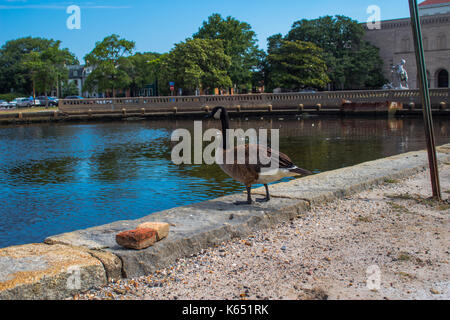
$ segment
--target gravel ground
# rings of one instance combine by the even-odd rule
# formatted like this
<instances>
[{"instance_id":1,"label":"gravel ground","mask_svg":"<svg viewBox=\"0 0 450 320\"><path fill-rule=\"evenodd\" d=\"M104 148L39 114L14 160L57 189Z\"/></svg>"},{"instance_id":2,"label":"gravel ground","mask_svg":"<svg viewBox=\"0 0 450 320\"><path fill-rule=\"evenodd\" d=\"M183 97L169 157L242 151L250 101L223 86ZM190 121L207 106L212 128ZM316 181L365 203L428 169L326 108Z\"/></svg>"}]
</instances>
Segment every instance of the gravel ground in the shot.
<instances>
[{"instance_id":1,"label":"gravel ground","mask_svg":"<svg viewBox=\"0 0 450 320\"><path fill-rule=\"evenodd\" d=\"M450 162L441 167L441 181L445 202L440 204L428 199L431 189L428 172L422 172L404 181L387 181L383 185L347 198L314 207L303 217L277 227L259 232L245 239L238 239L204 251L187 259L180 259L173 266L142 278L119 281L74 297L74 299L159 300L221 300L344 299L450 299L450 230L449 226L450 200ZM377 279L368 268L372 266L379 268L381 282L379 288L374 281L369 281L373 286L368 287L368 279Z\"/></svg>"}]
</instances>

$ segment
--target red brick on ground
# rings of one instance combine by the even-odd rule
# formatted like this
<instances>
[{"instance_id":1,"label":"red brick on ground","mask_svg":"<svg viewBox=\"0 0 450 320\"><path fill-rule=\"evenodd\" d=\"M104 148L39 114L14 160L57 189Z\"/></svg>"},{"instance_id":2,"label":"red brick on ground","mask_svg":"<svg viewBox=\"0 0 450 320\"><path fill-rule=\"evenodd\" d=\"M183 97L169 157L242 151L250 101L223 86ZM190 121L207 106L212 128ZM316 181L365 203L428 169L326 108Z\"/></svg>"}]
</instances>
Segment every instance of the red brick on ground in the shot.
<instances>
[{"instance_id":1,"label":"red brick on ground","mask_svg":"<svg viewBox=\"0 0 450 320\"><path fill-rule=\"evenodd\" d=\"M136 230L126 231L116 235L116 242L121 246L129 249L140 250L145 249L155 244L157 240L157 231L153 229L138 229Z\"/></svg>"},{"instance_id":2,"label":"red brick on ground","mask_svg":"<svg viewBox=\"0 0 450 320\"><path fill-rule=\"evenodd\" d=\"M170 226L168 223L156 222L148 222L142 224L137 227L137 229L154 229L157 233L157 241L160 241L166 238L169 234L170 230Z\"/></svg>"}]
</instances>

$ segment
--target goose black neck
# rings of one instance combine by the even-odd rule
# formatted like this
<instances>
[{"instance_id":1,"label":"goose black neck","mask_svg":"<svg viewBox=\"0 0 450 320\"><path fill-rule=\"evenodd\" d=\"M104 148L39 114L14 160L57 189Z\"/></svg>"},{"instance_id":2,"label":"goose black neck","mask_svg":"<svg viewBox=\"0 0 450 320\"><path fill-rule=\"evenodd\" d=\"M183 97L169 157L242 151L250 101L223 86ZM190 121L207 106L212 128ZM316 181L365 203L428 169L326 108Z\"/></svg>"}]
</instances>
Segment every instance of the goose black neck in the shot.
<instances>
[{"instance_id":1,"label":"goose black neck","mask_svg":"<svg viewBox=\"0 0 450 320\"><path fill-rule=\"evenodd\" d=\"M227 144L227 131L230 127L229 122L229 118L227 110L224 107L221 114L222 131L223 143L223 149L226 150L227 150L228 145Z\"/></svg>"}]
</instances>

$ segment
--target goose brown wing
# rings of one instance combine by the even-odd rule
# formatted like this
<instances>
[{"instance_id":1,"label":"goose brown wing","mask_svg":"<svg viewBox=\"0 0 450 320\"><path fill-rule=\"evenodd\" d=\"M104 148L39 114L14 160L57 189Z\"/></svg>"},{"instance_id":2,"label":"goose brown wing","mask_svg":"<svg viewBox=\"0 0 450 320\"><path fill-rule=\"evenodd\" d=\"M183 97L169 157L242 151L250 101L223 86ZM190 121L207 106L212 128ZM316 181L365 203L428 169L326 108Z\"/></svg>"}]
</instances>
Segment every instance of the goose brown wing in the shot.
<instances>
[{"instance_id":1,"label":"goose brown wing","mask_svg":"<svg viewBox=\"0 0 450 320\"><path fill-rule=\"evenodd\" d=\"M252 181L257 180L260 173L265 169L269 169L276 168L288 170L299 174L306 175L310 174L310 172L306 170L297 167L288 156L283 153L275 151L267 147L259 145L247 145L243 146L239 146L231 150L228 150L227 153L234 153L234 164L224 164L223 169L234 178L239 181L250 184ZM250 156L251 152L257 152L257 155L254 155L254 159L257 159L256 163L251 163L251 158ZM241 164L238 163L238 158L243 154L245 154L245 163L243 163L241 158ZM261 155L270 161L266 164L267 161L261 161Z\"/></svg>"},{"instance_id":2,"label":"goose brown wing","mask_svg":"<svg viewBox=\"0 0 450 320\"><path fill-rule=\"evenodd\" d=\"M240 165L253 174L259 174L263 168L267 168L274 167L287 170L291 169L296 168L295 164L292 161L288 156L283 153L274 151L270 148L264 146L258 145L247 145L243 146L239 146L234 149L234 154L236 160L240 151L243 152L242 148L245 148L245 164ZM257 154L255 159L257 159L256 163L251 163L250 158L250 152L255 152L256 150ZM261 155L267 159L274 157L270 162L266 164L267 161L261 161ZM275 163L272 162L275 161Z\"/></svg>"},{"instance_id":3,"label":"goose brown wing","mask_svg":"<svg viewBox=\"0 0 450 320\"><path fill-rule=\"evenodd\" d=\"M266 147L259 145L259 149L262 154L267 157L273 159L270 161L278 161L278 167L275 163L275 167L282 169L288 169L288 170L296 167L294 163L292 161L286 154L279 152L277 152L268 147ZM266 165L262 165L259 163L260 164L260 168L270 167L272 163L270 163ZM258 157L259 159L259 154Z\"/></svg>"},{"instance_id":4,"label":"goose brown wing","mask_svg":"<svg viewBox=\"0 0 450 320\"><path fill-rule=\"evenodd\" d=\"M258 165L253 164L249 164L249 160L250 150L247 146L239 146L235 148L226 151L223 158L224 164L220 166L225 172L236 180L241 182L247 185L251 185L255 181L257 180L261 169ZM239 154L245 151L245 162L241 162L240 165L238 161ZM229 156L231 156L233 160L232 164L227 162ZM244 148L244 150L241 149Z\"/></svg>"},{"instance_id":5,"label":"goose brown wing","mask_svg":"<svg viewBox=\"0 0 450 320\"><path fill-rule=\"evenodd\" d=\"M279 168L289 170L290 172L305 176L309 175L313 175L311 174L313 173L308 170L297 167L288 156L283 153L279 152L278 153ZM275 152L269 148L266 149L268 149L268 153L270 152L271 154ZM275 160L273 161L276 161L276 153L275 156Z\"/></svg>"}]
</instances>

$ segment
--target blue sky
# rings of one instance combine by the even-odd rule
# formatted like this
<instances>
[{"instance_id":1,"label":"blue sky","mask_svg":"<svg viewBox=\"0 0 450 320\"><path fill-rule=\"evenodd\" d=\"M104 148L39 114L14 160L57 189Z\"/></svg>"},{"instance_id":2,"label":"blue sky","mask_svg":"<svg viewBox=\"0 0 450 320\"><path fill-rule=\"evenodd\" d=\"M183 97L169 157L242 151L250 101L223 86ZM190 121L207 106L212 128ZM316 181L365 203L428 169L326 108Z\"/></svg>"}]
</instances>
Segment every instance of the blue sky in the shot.
<instances>
[{"instance_id":1,"label":"blue sky","mask_svg":"<svg viewBox=\"0 0 450 320\"><path fill-rule=\"evenodd\" d=\"M306 0L169 0L128 0L71 1L37 0L0 0L0 46L9 40L27 36L51 38L61 40L64 47L68 47L81 61L85 54L91 51L96 42L115 32L129 40L135 41L137 51L167 52L172 48L173 44L184 40L198 30L204 20L213 13L219 13L225 16L231 15L239 20L249 22L257 34L260 48L266 49L266 38L277 33L287 34L294 21L304 18L309 19L327 15L343 14L362 22L366 22L369 16L366 11L371 4L380 6L382 20L407 17L409 13L408 0ZM81 30L70 30L65 26L69 15L65 11L69 5L78 5L81 9Z\"/></svg>"}]
</instances>

